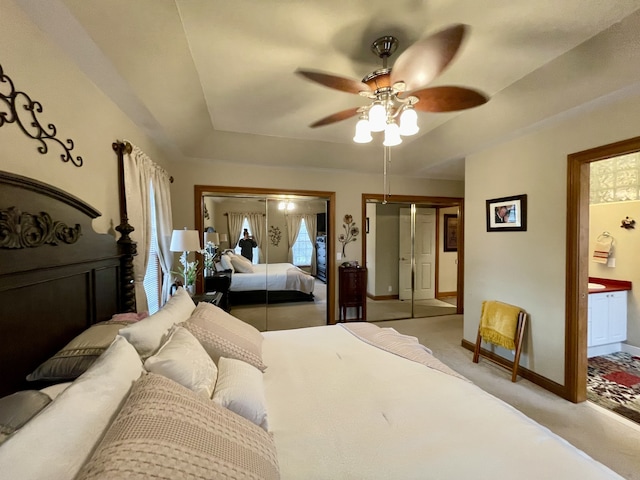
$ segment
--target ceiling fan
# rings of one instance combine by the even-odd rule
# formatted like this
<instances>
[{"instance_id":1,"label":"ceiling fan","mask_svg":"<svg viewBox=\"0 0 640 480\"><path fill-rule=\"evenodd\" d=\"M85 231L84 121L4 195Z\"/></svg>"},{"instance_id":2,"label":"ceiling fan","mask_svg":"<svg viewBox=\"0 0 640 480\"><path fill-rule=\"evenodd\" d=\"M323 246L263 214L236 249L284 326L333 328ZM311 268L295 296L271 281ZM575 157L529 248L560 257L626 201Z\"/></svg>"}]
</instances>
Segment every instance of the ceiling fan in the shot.
<instances>
[{"instance_id":1,"label":"ceiling fan","mask_svg":"<svg viewBox=\"0 0 640 480\"><path fill-rule=\"evenodd\" d=\"M392 36L384 36L375 40L371 46L372 51L382 60L382 68L369 73L360 81L314 70L297 69L295 73L324 86L349 93L358 94L372 100L370 105L355 107L332 114L311 124L311 128L327 125L359 115L354 142L367 143L372 139L371 132L385 132L384 146L393 146L402 142L401 136L413 135L418 132L416 111L433 112L448 112L472 108L486 103L489 97L476 90L455 86L427 87L450 63L459 49L468 27L461 24L455 24L414 43L397 58L392 68L387 66L387 60L397 50L398 40Z\"/></svg>"}]
</instances>

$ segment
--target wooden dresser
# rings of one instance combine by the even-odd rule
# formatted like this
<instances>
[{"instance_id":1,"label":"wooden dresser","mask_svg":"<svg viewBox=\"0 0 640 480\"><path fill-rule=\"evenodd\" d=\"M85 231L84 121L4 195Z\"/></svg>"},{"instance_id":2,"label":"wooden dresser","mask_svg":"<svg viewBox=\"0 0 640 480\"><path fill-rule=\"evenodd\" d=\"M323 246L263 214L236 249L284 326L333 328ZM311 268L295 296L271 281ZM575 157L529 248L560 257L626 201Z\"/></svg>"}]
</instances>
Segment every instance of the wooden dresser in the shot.
<instances>
[{"instance_id":1,"label":"wooden dresser","mask_svg":"<svg viewBox=\"0 0 640 480\"><path fill-rule=\"evenodd\" d=\"M316 277L320 280L326 283L327 279L326 274L327 263L326 254L326 235L318 235L316 239L315 248L316 246Z\"/></svg>"},{"instance_id":2,"label":"wooden dresser","mask_svg":"<svg viewBox=\"0 0 640 480\"><path fill-rule=\"evenodd\" d=\"M366 321L366 295L367 269L363 267L349 267L339 266L339 321ZM356 308L357 314L356 318L347 320L347 309L351 307Z\"/></svg>"}]
</instances>

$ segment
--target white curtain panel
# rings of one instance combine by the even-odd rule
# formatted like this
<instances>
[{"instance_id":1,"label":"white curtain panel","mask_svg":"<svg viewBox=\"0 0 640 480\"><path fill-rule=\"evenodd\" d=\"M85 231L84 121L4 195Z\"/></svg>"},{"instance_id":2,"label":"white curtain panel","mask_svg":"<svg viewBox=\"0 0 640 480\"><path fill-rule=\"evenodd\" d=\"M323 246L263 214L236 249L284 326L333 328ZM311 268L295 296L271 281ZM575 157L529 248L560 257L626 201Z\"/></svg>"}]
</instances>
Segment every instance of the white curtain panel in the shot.
<instances>
[{"instance_id":1,"label":"white curtain panel","mask_svg":"<svg viewBox=\"0 0 640 480\"><path fill-rule=\"evenodd\" d=\"M286 221L288 233L288 262L293 264L293 246L298 237L301 226L303 215L291 214L286 216Z\"/></svg>"},{"instance_id":2,"label":"white curtain panel","mask_svg":"<svg viewBox=\"0 0 640 480\"><path fill-rule=\"evenodd\" d=\"M317 214L306 214L303 216L305 223L306 229L312 245L311 262L311 275L315 276L317 272L316 255L316 249L315 242L317 234Z\"/></svg>"},{"instance_id":3,"label":"white curtain panel","mask_svg":"<svg viewBox=\"0 0 640 480\"><path fill-rule=\"evenodd\" d=\"M258 256L257 263L264 263L263 249L264 245L263 243L265 240L265 216L261 213L247 213L246 216L248 220L249 225L252 234L258 246Z\"/></svg>"},{"instance_id":4,"label":"white curtain panel","mask_svg":"<svg viewBox=\"0 0 640 480\"><path fill-rule=\"evenodd\" d=\"M170 178L167 172L156 164L152 174L152 182L156 211L156 232L158 245L156 249L163 275L161 306L169 299L171 284L171 266L174 256L170 250L170 246L173 227L171 204L170 182Z\"/></svg>"},{"instance_id":5,"label":"white curtain panel","mask_svg":"<svg viewBox=\"0 0 640 480\"><path fill-rule=\"evenodd\" d=\"M168 292L168 285L170 265L166 264L173 258L169 254L169 244L172 226L170 205L169 176L140 149L132 144L132 152L124 157L125 193L129 223L135 228L130 237L137 243L137 255L133 257L134 283L137 312L148 311L147 297L144 288L144 278L148 262L151 238L151 211L150 192L153 184L156 211L161 214L155 218L159 242L158 250ZM163 303L166 298L163 285ZM167 240L163 237L168 235Z\"/></svg>"},{"instance_id":6,"label":"white curtain panel","mask_svg":"<svg viewBox=\"0 0 640 480\"><path fill-rule=\"evenodd\" d=\"M242 225L244 220L245 214L243 213L235 213L231 212L227 214L228 216L228 221L229 241L230 249L234 249L237 245L242 235Z\"/></svg>"},{"instance_id":7,"label":"white curtain panel","mask_svg":"<svg viewBox=\"0 0 640 480\"><path fill-rule=\"evenodd\" d=\"M134 281L136 304L137 312L148 311L148 305L143 283L148 261L148 255L151 237L150 200L149 194L151 171L150 167L151 161L138 147L132 145L132 152L124 157L125 192L128 221L134 229L130 236L137 245L137 255L133 257Z\"/></svg>"}]
</instances>

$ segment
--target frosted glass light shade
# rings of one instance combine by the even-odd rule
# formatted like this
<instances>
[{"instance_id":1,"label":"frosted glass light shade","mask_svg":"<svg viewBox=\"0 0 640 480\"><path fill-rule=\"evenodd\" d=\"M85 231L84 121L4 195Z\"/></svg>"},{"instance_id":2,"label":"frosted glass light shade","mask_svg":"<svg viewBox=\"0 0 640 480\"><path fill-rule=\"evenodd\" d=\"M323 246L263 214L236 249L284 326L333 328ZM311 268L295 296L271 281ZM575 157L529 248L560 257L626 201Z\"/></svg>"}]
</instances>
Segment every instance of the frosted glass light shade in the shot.
<instances>
[{"instance_id":1,"label":"frosted glass light shade","mask_svg":"<svg viewBox=\"0 0 640 480\"><path fill-rule=\"evenodd\" d=\"M403 142L400 136L399 126L395 122L391 122L386 125L385 132L385 136L383 144L385 146L394 146L398 145Z\"/></svg>"},{"instance_id":2,"label":"frosted glass light shade","mask_svg":"<svg viewBox=\"0 0 640 480\"><path fill-rule=\"evenodd\" d=\"M357 122L356 127L355 135L352 140L357 143L368 143L372 141L372 139L369 121L364 118L362 118Z\"/></svg>"},{"instance_id":3,"label":"frosted glass light shade","mask_svg":"<svg viewBox=\"0 0 640 480\"><path fill-rule=\"evenodd\" d=\"M419 130L417 123L417 114L415 110L411 107L404 110L401 115L400 120L400 135L407 136L416 134Z\"/></svg>"},{"instance_id":4,"label":"frosted glass light shade","mask_svg":"<svg viewBox=\"0 0 640 480\"><path fill-rule=\"evenodd\" d=\"M201 250L199 234L197 230L185 230L173 230L170 247L170 251L175 252L182 252L197 251Z\"/></svg>"},{"instance_id":5,"label":"frosted glass light shade","mask_svg":"<svg viewBox=\"0 0 640 480\"><path fill-rule=\"evenodd\" d=\"M385 130L386 124L386 109L382 104L376 103L370 108L369 113L369 123L370 131L375 132L380 132Z\"/></svg>"}]
</instances>

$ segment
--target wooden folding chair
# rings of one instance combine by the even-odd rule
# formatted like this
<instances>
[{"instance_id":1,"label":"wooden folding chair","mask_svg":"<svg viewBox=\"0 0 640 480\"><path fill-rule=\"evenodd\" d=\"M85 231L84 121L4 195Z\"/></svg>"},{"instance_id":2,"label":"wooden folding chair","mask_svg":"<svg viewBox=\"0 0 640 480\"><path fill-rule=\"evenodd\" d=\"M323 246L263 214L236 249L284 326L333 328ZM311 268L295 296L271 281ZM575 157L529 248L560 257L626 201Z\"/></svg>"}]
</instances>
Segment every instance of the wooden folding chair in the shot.
<instances>
[{"instance_id":1,"label":"wooden folding chair","mask_svg":"<svg viewBox=\"0 0 640 480\"><path fill-rule=\"evenodd\" d=\"M514 339L515 349L515 356L512 368L512 382L516 382L517 374L521 352L523 337L526 326L527 318L528 316L526 312L520 311L518 315L518 320ZM474 363L478 363L480 355L482 355L489 360L501 366L509 368L481 351L481 345L482 339L480 331L480 326L479 324L476 343L474 351L473 360Z\"/></svg>"}]
</instances>

